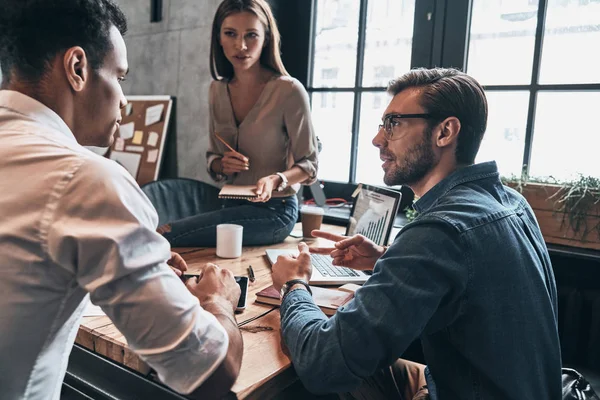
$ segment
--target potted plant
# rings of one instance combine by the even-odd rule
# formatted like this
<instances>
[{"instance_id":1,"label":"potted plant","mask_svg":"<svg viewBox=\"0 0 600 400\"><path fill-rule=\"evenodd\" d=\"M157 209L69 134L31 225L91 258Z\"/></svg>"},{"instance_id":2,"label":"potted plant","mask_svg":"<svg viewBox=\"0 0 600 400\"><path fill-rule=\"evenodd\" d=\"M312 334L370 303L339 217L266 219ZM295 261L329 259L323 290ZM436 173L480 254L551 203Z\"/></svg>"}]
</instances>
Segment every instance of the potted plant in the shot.
<instances>
[{"instance_id":1,"label":"potted plant","mask_svg":"<svg viewBox=\"0 0 600 400\"><path fill-rule=\"evenodd\" d=\"M555 178L531 178L525 172L518 180L513 177L503 179L504 183L521 192L530 204L535 214L546 242L548 243L600 250L600 178L580 175L573 180L557 182Z\"/></svg>"}]
</instances>

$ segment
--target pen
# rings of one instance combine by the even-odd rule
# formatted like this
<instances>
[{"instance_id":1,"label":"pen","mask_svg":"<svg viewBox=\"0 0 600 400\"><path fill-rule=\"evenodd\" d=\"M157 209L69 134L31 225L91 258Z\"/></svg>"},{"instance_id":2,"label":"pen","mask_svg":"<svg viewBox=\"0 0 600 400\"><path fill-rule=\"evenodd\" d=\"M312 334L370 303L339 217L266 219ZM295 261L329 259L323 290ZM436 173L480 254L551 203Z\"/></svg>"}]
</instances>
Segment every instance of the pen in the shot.
<instances>
[{"instance_id":1,"label":"pen","mask_svg":"<svg viewBox=\"0 0 600 400\"><path fill-rule=\"evenodd\" d=\"M248 268L248 274L250 282L254 282L255 281L255 277L254 272L251 265Z\"/></svg>"}]
</instances>

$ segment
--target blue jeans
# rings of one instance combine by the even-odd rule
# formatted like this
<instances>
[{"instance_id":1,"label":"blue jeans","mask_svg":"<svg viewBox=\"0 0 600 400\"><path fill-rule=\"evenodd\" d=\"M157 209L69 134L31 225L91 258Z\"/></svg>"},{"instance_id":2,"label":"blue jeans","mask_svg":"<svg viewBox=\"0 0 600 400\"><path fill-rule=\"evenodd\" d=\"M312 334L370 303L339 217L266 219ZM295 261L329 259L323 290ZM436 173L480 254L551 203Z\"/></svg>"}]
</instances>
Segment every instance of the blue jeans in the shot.
<instances>
[{"instance_id":1,"label":"blue jeans","mask_svg":"<svg viewBox=\"0 0 600 400\"><path fill-rule=\"evenodd\" d=\"M267 245L282 242L292 230L297 220L298 214L298 201L296 195L283 198L274 198L264 203L253 203L246 200L223 200L222 209L196 215L168 223L171 230L162 234L170 242L172 247L216 247L216 226L220 224L237 224L243 226L243 246Z\"/></svg>"}]
</instances>

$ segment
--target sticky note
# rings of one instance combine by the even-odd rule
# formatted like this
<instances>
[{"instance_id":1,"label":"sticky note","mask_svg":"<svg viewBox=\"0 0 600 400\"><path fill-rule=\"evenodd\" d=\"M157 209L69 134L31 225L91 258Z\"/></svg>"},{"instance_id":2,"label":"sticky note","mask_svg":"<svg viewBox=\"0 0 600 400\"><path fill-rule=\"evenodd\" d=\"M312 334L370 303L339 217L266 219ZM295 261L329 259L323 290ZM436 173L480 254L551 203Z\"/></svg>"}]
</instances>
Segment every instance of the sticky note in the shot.
<instances>
[{"instance_id":1,"label":"sticky note","mask_svg":"<svg viewBox=\"0 0 600 400\"><path fill-rule=\"evenodd\" d=\"M143 131L138 131L135 131L132 141L133 144L142 144L143 138Z\"/></svg>"},{"instance_id":2,"label":"sticky note","mask_svg":"<svg viewBox=\"0 0 600 400\"><path fill-rule=\"evenodd\" d=\"M164 104L157 104L159 105L152 106L147 108L146 111L145 120L145 124L146 126L151 125L160 121L161 119L164 108Z\"/></svg>"},{"instance_id":3,"label":"sticky note","mask_svg":"<svg viewBox=\"0 0 600 400\"><path fill-rule=\"evenodd\" d=\"M147 162L152 163L156 163L156 162L158 158L158 149L156 149L148 151Z\"/></svg>"},{"instance_id":4,"label":"sticky note","mask_svg":"<svg viewBox=\"0 0 600 400\"><path fill-rule=\"evenodd\" d=\"M149 132L148 140L147 144L150 146L156 147L157 143L158 143L159 135L158 133L154 132L150 131L152 132Z\"/></svg>"},{"instance_id":5,"label":"sticky note","mask_svg":"<svg viewBox=\"0 0 600 400\"><path fill-rule=\"evenodd\" d=\"M142 146L126 146L125 149L126 151L142 153L144 151L144 147Z\"/></svg>"},{"instance_id":6,"label":"sticky note","mask_svg":"<svg viewBox=\"0 0 600 400\"><path fill-rule=\"evenodd\" d=\"M135 123L131 122L130 123L124 124L120 126L119 131L119 136L125 140L131 139L134 135L134 124Z\"/></svg>"},{"instance_id":7,"label":"sticky note","mask_svg":"<svg viewBox=\"0 0 600 400\"><path fill-rule=\"evenodd\" d=\"M121 137L119 137L115 139L115 150L119 151L123 151L124 149L124 143L125 143L123 138Z\"/></svg>"}]
</instances>

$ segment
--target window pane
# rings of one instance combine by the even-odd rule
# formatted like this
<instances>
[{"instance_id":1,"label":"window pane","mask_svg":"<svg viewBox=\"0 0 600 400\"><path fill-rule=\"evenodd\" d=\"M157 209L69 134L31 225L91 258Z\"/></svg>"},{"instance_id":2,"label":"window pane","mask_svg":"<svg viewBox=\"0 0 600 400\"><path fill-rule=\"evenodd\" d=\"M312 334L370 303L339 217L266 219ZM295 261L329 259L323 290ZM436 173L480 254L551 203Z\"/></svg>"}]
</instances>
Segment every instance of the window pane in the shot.
<instances>
[{"instance_id":1,"label":"window pane","mask_svg":"<svg viewBox=\"0 0 600 400\"><path fill-rule=\"evenodd\" d=\"M542 53L540 75L540 83L585 83L600 82L600 70L598 66L598 50L600 46L600 3L587 1L548 0L548 4Z\"/></svg>"},{"instance_id":2,"label":"window pane","mask_svg":"<svg viewBox=\"0 0 600 400\"><path fill-rule=\"evenodd\" d=\"M482 162L492 160L497 162L500 175L508 177L512 175L517 176L521 175L523 159L529 96L529 92L517 91L506 92L486 91L489 111L487 129L475 162Z\"/></svg>"},{"instance_id":3,"label":"window pane","mask_svg":"<svg viewBox=\"0 0 600 400\"><path fill-rule=\"evenodd\" d=\"M315 35L313 80L312 87L353 87L355 80L358 32L358 21L360 2L355 0L317 0L317 17Z\"/></svg>"},{"instance_id":4,"label":"window pane","mask_svg":"<svg viewBox=\"0 0 600 400\"><path fill-rule=\"evenodd\" d=\"M350 159L351 135L352 117L354 97L354 93L326 92L312 92L312 117L316 133L322 144L322 150L319 155L319 167L318 178L324 180L348 182Z\"/></svg>"},{"instance_id":5,"label":"window pane","mask_svg":"<svg viewBox=\"0 0 600 400\"><path fill-rule=\"evenodd\" d=\"M371 0L368 2L363 81L363 86L381 86L386 87L391 80L410 69L415 6L415 0Z\"/></svg>"},{"instance_id":6,"label":"window pane","mask_svg":"<svg viewBox=\"0 0 600 400\"><path fill-rule=\"evenodd\" d=\"M600 133L597 122L598 106L600 102L600 91L591 92L542 92L538 94L530 170L531 176L552 176L559 180L568 179L578 173L600 177L600 164L598 160L598 149L600 149Z\"/></svg>"},{"instance_id":7,"label":"window pane","mask_svg":"<svg viewBox=\"0 0 600 400\"><path fill-rule=\"evenodd\" d=\"M527 84L531 83L533 55L537 17L538 0L473 0L473 4L467 69L468 73L485 85L516 84Z\"/></svg>"},{"instance_id":8,"label":"window pane","mask_svg":"<svg viewBox=\"0 0 600 400\"><path fill-rule=\"evenodd\" d=\"M361 114L359 134L356 177L356 182L384 186L383 179L383 175L382 162L379 157L379 150L371 143L377 132L378 125L381 124L381 118L387 106L391 100L391 96L384 92L371 93L367 92L362 94L361 109Z\"/></svg>"}]
</instances>

